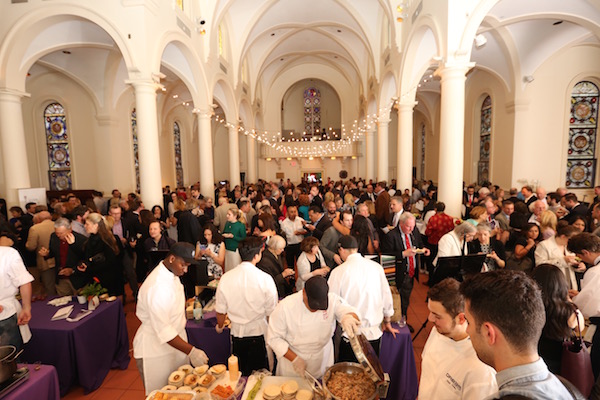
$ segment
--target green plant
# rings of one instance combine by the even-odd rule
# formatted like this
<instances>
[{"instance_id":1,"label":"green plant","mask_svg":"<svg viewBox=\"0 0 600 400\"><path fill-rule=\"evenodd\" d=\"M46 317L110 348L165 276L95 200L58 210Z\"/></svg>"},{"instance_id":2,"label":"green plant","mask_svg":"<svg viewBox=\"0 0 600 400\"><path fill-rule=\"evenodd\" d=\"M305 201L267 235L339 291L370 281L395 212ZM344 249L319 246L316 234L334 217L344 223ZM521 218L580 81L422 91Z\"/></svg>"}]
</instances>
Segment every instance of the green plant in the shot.
<instances>
[{"instance_id":1,"label":"green plant","mask_svg":"<svg viewBox=\"0 0 600 400\"><path fill-rule=\"evenodd\" d=\"M94 282L89 284L83 287L79 292L81 296L84 296L88 298L88 299L94 296L98 296L104 293L107 293L107 289L102 287L98 280Z\"/></svg>"}]
</instances>

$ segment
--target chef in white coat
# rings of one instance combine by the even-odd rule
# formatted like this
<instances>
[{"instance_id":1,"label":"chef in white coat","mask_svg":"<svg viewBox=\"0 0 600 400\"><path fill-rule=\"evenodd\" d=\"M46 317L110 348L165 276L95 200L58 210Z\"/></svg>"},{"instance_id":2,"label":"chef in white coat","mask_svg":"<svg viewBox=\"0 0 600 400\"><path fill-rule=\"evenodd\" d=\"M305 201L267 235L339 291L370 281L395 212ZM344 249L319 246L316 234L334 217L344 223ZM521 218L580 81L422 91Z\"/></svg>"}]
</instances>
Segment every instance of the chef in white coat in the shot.
<instances>
[{"instance_id":1,"label":"chef in white coat","mask_svg":"<svg viewBox=\"0 0 600 400\"><path fill-rule=\"evenodd\" d=\"M0 345L12 345L16 347L18 352L23 347L24 343L28 342L31 337L31 333L27 325L31 318L31 302L32 288L31 283L34 279L31 274L27 271L20 254L13 248L4 246L0 246ZM15 296L20 291L23 304L18 301Z\"/></svg>"},{"instance_id":2,"label":"chef in white coat","mask_svg":"<svg viewBox=\"0 0 600 400\"><path fill-rule=\"evenodd\" d=\"M304 376L305 369L318 379L323 376L327 368L334 364L334 355L332 339L337 319L344 330L351 338L357 333L360 326L360 320L356 309L348 305L340 296L329 292L327 281L322 276L315 276L306 281L304 289L283 299L277 306L270 317L267 339L268 344L276 354L278 361L276 375L281 376Z\"/></svg>"},{"instance_id":3,"label":"chef in white coat","mask_svg":"<svg viewBox=\"0 0 600 400\"><path fill-rule=\"evenodd\" d=\"M133 341L134 357L141 375L147 395L154 390L159 389L166 385L170 374L180 366L189 362L196 367L208 363L208 358L205 353L187 342L185 310L185 294L180 278L187 270L188 266L195 261L194 255L195 247L188 243L180 242L173 245L165 259L150 273L139 290L136 314L141 321L141 325L136 334Z\"/></svg>"}]
</instances>

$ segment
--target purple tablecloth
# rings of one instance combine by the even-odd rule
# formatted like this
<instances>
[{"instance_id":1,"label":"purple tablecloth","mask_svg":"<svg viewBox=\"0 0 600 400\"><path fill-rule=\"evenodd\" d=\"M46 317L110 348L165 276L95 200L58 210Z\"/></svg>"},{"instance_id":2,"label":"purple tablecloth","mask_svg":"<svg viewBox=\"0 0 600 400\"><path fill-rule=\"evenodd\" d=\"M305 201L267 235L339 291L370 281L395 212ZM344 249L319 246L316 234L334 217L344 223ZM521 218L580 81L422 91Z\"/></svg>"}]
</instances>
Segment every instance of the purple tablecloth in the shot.
<instances>
[{"instance_id":1,"label":"purple tablecloth","mask_svg":"<svg viewBox=\"0 0 600 400\"><path fill-rule=\"evenodd\" d=\"M188 337L188 342L204 351L209 358L209 365L220 363L227 365L227 360L231 353L230 330L226 328L223 333L219 334L215 331L216 318L210 318L206 320L201 320L197 322L193 320L189 320L186 325L186 330Z\"/></svg>"},{"instance_id":2,"label":"purple tablecloth","mask_svg":"<svg viewBox=\"0 0 600 400\"><path fill-rule=\"evenodd\" d=\"M380 359L384 371L389 374L390 382L387 399L396 400L415 400L418 393L418 380L411 336L407 327L400 328L395 323L394 326L401 331L394 339L391 333L385 332L381 342ZM217 334L214 328L217 319L212 318L207 320L203 320L198 323L194 321L188 321L186 327L189 342L205 351L210 359L210 364L223 363L227 364L227 359L230 355L230 336L227 329L221 334Z\"/></svg>"},{"instance_id":3,"label":"purple tablecloth","mask_svg":"<svg viewBox=\"0 0 600 400\"><path fill-rule=\"evenodd\" d=\"M72 385L79 383L87 394L99 387L111 368L127 369L130 360L128 334L121 300L113 302L104 302L90 315L77 322L69 322L65 320L51 321L52 317L59 308L48 305L44 302L33 302L32 307L32 318L29 325L33 335L31 341L26 345L22 358L30 363L38 361L55 366L58 372L61 397L65 395ZM71 316L75 316L82 308L87 308L87 304L81 305L75 302Z\"/></svg>"},{"instance_id":4,"label":"purple tablecloth","mask_svg":"<svg viewBox=\"0 0 600 400\"><path fill-rule=\"evenodd\" d=\"M31 364L19 364L17 368L25 367L29 367L29 376L28 380L20 385L5 396L2 400L22 400L26 399L47 400L59 400L60 398L57 370L52 365L40 365L39 370L35 370L35 366Z\"/></svg>"},{"instance_id":5,"label":"purple tablecloth","mask_svg":"<svg viewBox=\"0 0 600 400\"><path fill-rule=\"evenodd\" d=\"M395 339L392 334L388 332L384 332L381 343L380 356L380 361L384 371L388 373L390 378L390 384L387 399L394 400L413 400L417 398L418 390L418 381L411 335L408 327L399 328L397 324L393 324L394 327L400 330Z\"/></svg>"}]
</instances>

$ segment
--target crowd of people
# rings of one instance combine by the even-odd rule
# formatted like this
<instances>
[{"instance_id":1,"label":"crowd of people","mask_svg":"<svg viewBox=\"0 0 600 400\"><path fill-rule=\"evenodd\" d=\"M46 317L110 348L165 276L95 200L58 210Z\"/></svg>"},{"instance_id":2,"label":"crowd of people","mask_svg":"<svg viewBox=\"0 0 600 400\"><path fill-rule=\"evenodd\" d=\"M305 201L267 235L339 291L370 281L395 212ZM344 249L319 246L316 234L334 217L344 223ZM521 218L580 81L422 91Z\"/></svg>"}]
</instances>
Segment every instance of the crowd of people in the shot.
<instances>
[{"instance_id":1,"label":"crowd of people","mask_svg":"<svg viewBox=\"0 0 600 400\"><path fill-rule=\"evenodd\" d=\"M424 351L420 393L427 398L481 398L484 394L511 393L500 378L501 370L518 367L502 360L500 353L522 355L529 366L543 375L544 386L559 387L552 374L560 374L562 342L570 337L575 328L582 329L584 316L594 325L600 318L600 304L595 293L598 279L593 266L600 262L600 186L592 203L585 205L562 187L548 194L542 187L511 188L508 194L489 183L464 187L463 215L448 215L432 181L416 182L411 189L399 190L391 183L354 179L319 183L259 182L231 188L227 183L218 185L213 193L201 195L198 185L174 190L164 189L164 202L147 209L138 194L131 193L124 199L116 188L108 200L97 193L84 204L73 194L38 205L10 208L11 218L0 224L0 245L16 248L33 277L15 281L16 288L35 282L33 296L76 294L84 286L97 280L112 295L125 296L124 284L130 285L144 329L138 343L152 343L156 351L138 349L135 355L149 393L167 363L188 355L197 363L207 362L205 353L188 344L172 297L161 309L167 314L157 317L153 287L179 294L179 276L185 275L188 265L204 260L209 278L221 279L216 293L217 331L222 332L227 316L231 322L233 352L239 356L242 372L271 367L268 348L275 351L278 374L303 374L305 369L319 377L333 361L333 350L329 348L336 321L344 328L338 360L353 360L347 338L360 328L378 352L383 331L398 333L389 322L394 313L390 287L381 265L368 259L384 254L395 256L395 284L401 300L401 317L406 321L414 280L428 275L430 320L435 324ZM463 284L451 279L436 279L437 266L443 258L473 254L485 254L480 274L467 278ZM481 292L483 285L506 291L498 296L522 290L512 301L492 306L493 314L476 302L490 302L489 295ZM534 305L508 321L496 320L519 298ZM592 361L595 378L600 371L600 333L593 336ZM150 326L157 319L175 326L160 333L158 343ZM531 326L527 340L510 332L521 323ZM161 371L154 370L144 359L161 356ZM448 387L433 384L442 376L451 376ZM14 319L13 325L29 319L27 315ZM539 354L550 372L539 366ZM538 392L526 390L513 393L524 395ZM541 320L527 312L548 316ZM504 374L507 383L516 376ZM304 332L311 332L308 344Z\"/></svg>"}]
</instances>

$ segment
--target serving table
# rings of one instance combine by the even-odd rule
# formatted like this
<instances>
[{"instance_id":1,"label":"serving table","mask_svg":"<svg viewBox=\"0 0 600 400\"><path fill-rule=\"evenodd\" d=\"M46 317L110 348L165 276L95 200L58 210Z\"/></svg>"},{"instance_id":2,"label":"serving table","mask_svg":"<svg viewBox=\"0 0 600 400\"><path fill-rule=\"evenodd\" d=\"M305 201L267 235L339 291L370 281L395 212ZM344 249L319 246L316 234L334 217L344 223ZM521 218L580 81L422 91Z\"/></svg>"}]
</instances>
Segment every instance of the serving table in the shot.
<instances>
[{"instance_id":1,"label":"serving table","mask_svg":"<svg viewBox=\"0 0 600 400\"><path fill-rule=\"evenodd\" d=\"M60 398L57 370L52 366L48 365L18 364L18 368L27 367L29 370L29 376L28 380L21 384L16 388L8 393L2 400L21 400L25 399L48 400L59 400Z\"/></svg>"},{"instance_id":2,"label":"serving table","mask_svg":"<svg viewBox=\"0 0 600 400\"><path fill-rule=\"evenodd\" d=\"M401 332L394 337L390 332L384 332L381 343L380 359L384 372L389 373L390 381L387 399L394 400L413 400L417 398L418 390L418 380L411 335L407 326L400 328L395 322L393 326ZM210 364L222 363L227 364L227 359L231 354L230 336L228 328L220 335L215 330L216 318L209 318L198 321L188 320L186 327L188 338L190 343L206 352L210 360Z\"/></svg>"},{"instance_id":3,"label":"serving table","mask_svg":"<svg viewBox=\"0 0 600 400\"><path fill-rule=\"evenodd\" d=\"M61 397L65 395L73 385L78 384L83 387L86 394L98 388L102 383L111 368L127 369L130 360L128 335L122 303L119 299L113 302L102 302L91 314L76 322L62 320L50 321L59 308L46 304L46 301L32 303L32 318L29 324L32 334L31 341L24 346L25 350L21 358L30 363L40 362L44 364L53 365L57 369ZM87 304L82 305L71 302L74 306L71 316L75 316L81 309L87 308Z\"/></svg>"},{"instance_id":4,"label":"serving table","mask_svg":"<svg viewBox=\"0 0 600 400\"><path fill-rule=\"evenodd\" d=\"M202 319L198 321L192 320L188 320L186 326L186 330L188 337L188 342L202 350L206 353L209 358L209 365L219 364L223 364L227 365L227 360L231 354L231 342L229 329L227 327L220 335L215 331L216 321L216 317L212 318Z\"/></svg>"},{"instance_id":5,"label":"serving table","mask_svg":"<svg viewBox=\"0 0 600 400\"><path fill-rule=\"evenodd\" d=\"M418 390L418 380L411 335L407 326L400 328L397 323L392 323L393 327L400 330L395 339L392 334L388 332L384 332L381 342L380 356L379 358L384 371L389 374L390 382L387 395L387 399L394 400L413 400L417 398Z\"/></svg>"}]
</instances>

